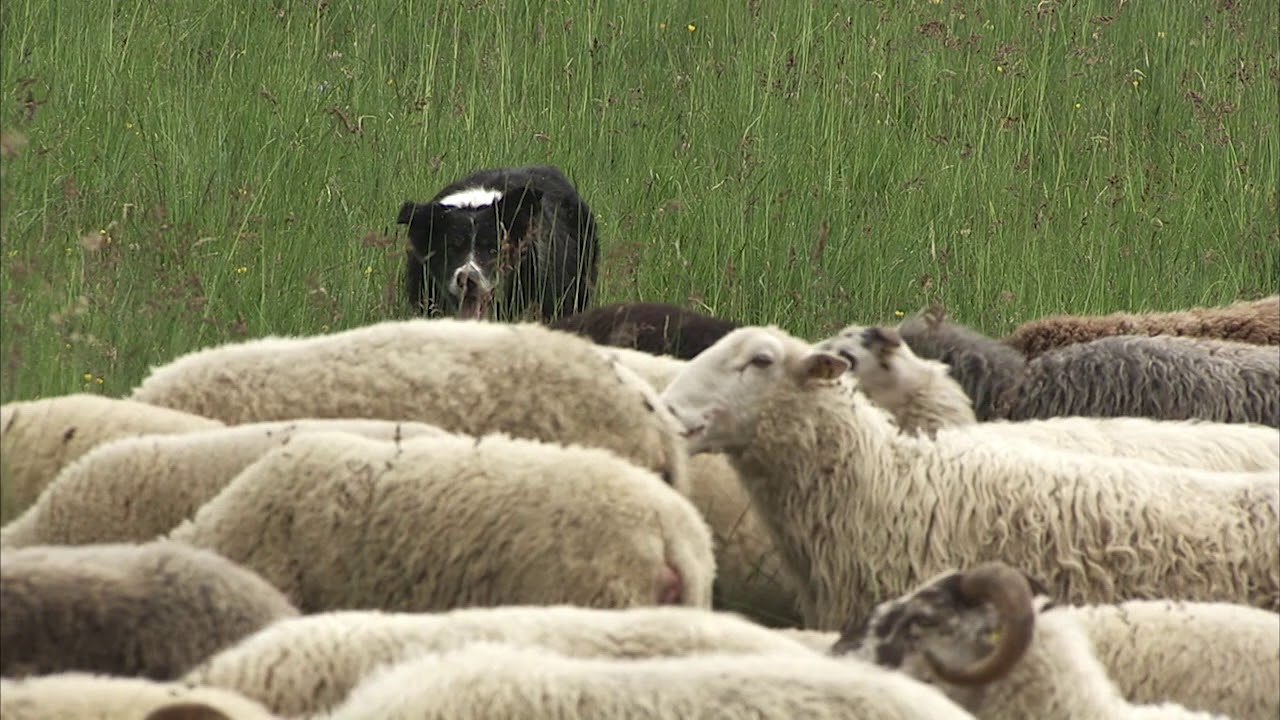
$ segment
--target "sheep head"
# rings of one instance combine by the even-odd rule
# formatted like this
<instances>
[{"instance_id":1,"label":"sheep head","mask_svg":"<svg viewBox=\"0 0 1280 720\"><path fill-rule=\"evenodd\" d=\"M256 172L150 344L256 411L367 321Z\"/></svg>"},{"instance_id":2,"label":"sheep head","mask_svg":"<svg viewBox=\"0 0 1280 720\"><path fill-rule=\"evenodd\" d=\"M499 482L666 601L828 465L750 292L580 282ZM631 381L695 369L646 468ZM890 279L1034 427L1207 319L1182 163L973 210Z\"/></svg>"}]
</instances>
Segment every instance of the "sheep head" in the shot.
<instances>
[{"instance_id":1,"label":"sheep head","mask_svg":"<svg viewBox=\"0 0 1280 720\"><path fill-rule=\"evenodd\" d=\"M754 326L735 329L692 359L663 392L662 400L680 422L691 453L712 452L731 452L742 449L749 441L759 416L759 409L765 400L781 389L802 389L812 384L827 384L840 378L849 368L849 363L835 353L819 350L775 327Z\"/></svg>"},{"instance_id":2,"label":"sheep head","mask_svg":"<svg viewBox=\"0 0 1280 720\"><path fill-rule=\"evenodd\" d=\"M981 688L1008 675L1027 652L1033 637L1036 613L1033 591L1042 591L1040 584L1003 563L993 561L964 572L944 572L905 596L878 604L866 622L846 627L832 650L833 654L851 654L886 667L898 668L923 681L942 684L944 691L965 707L972 707Z\"/></svg>"}]
</instances>

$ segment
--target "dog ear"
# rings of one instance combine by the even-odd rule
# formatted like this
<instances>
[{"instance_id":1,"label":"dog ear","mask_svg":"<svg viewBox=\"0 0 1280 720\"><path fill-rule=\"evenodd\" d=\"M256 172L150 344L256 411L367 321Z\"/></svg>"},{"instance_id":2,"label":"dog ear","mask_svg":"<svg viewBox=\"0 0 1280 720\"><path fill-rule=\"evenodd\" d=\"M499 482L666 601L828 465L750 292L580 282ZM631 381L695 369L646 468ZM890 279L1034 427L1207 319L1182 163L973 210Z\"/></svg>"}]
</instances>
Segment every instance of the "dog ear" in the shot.
<instances>
[{"instance_id":1,"label":"dog ear","mask_svg":"<svg viewBox=\"0 0 1280 720\"><path fill-rule=\"evenodd\" d=\"M400 209L397 219L397 224L409 225L411 227L432 216L436 206L432 203L423 203L419 204L411 201L405 201Z\"/></svg>"}]
</instances>

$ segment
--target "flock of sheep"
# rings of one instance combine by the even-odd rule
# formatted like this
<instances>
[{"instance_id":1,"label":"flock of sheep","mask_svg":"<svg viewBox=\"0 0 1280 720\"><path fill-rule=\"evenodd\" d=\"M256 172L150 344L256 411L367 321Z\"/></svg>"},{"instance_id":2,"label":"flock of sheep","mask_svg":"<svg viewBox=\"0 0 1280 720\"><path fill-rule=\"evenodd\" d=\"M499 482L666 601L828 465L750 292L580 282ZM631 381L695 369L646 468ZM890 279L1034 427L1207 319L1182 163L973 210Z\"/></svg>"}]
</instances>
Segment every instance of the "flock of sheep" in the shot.
<instances>
[{"instance_id":1,"label":"flock of sheep","mask_svg":"<svg viewBox=\"0 0 1280 720\"><path fill-rule=\"evenodd\" d=\"M936 307L893 326L852 326L817 342L656 304L597 308L547 324L453 319L396 320L319 336L265 338L202 349L155 368L126 399L74 394L0 406L4 501L0 522L0 715L5 719L202 720L414 718L1277 718L1280 714L1280 295L1262 300L1172 314L1042 319L1001 341L949 322Z\"/></svg>"}]
</instances>

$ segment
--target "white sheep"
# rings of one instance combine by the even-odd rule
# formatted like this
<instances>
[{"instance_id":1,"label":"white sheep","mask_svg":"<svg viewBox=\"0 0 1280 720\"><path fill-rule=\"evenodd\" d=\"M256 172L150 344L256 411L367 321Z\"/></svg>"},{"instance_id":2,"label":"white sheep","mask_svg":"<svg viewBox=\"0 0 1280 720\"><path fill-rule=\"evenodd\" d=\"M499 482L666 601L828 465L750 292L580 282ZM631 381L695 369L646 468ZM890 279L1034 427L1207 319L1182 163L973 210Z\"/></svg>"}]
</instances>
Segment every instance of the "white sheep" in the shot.
<instances>
[{"instance_id":1,"label":"white sheep","mask_svg":"<svg viewBox=\"0 0 1280 720\"><path fill-rule=\"evenodd\" d=\"M426 435L443 436L445 432L427 424L366 419L302 419L248 424L173 435L149 435L125 438L101 444L66 467L24 513L0 530L0 547L19 547L38 544L74 545L111 542L143 541L164 535L222 490L242 470L271 449L287 444L297 432L331 430L391 441Z\"/></svg>"},{"instance_id":2,"label":"white sheep","mask_svg":"<svg viewBox=\"0 0 1280 720\"><path fill-rule=\"evenodd\" d=\"M674 483L682 477L687 456L671 418L658 403L652 387L610 358L589 340L533 323L512 324L448 319L385 322L331 334L292 338L270 337L199 350L154 369L132 393L133 400L194 412L231 424L302 417L327 418L376 418L423 421L453 432L477 435L499 432L522 438L606 448Z\"/></svg>"},{"instance_id":3,"label":"white sheep","mask_svg":"<svg viewBox=\"0 0 1280 720\"><path fill-rule=\"evenodd\" d=\"M732 719L775 720L848 720L862 718L881 720L950 720L972 717L932 687L867 663L823 657L815 653L722 655L624 660L566 657L545 649L482 641L451 652L426 654L371 674L327 720L454 720L458 718L520 718L524 720L596 720L600 718L708 720Z\"/></svg>"},{"instance_id":4,"label":"white sheep","mask_svg":"<svg viewBox=\"0 0 1280 720\"><path fill-rule=\"evenodd\" d=\"M906 595L877 605L865 627L849 628L834 650L893 669L942 689L955 702L983 720L1042 720L1158 718L1227 718L1187 709L1174 703L1139 706L1129 705L1117 690L1094 655L1088 637L1074 617L1038 602L1025 575L1002 563L985 563L966 572L947 571L933 578ZM1235 683L1237 678L1206 668L1205 672L1224 684ZM1164 670L1158 665L1143 669L1155 675Z\"/></svg>"},{"instance_id":5,"label":"white sheep","mask_svg":"<svg viewBox=\"0 0 1280 720\"><path fill-rule=\"evenodd\" d=\"M1219 712L1240 720L1274 720L1280 716L1280 614L1231 603L1209 603L1148 600L1105 605L1059 606L1051 611L1072 617L1091 641L1094 653L1127 701L1137 703L1175 702L1192 709Z\"/></svg>"},{"instance_id":6,"label":"white sheep","mask_svg":"<svg viewBox=\"0 0 1280 720\"><path fill-rule=\"evenodd\" d=\"M237 476L226 488L170 533L172 538L214 550L257 571L287 593L303 612L368 608L422 612L471 605L568 603L605 608L664 603L709 607L714 568L710 532L693 505L654 475L605 450L543 443L497 435L424 437L390 443L342 433L314 432L297 434L287 446L272 450Z\"/></svg>"},{"instance_id":7,"label":"white sheep","mask_svg":"<svg viewBox=\"0 0 1280 720\"><path fill-rule=\"evenodd\" d=\"M772 327L738 329L698 356L665 391L662 398L685 425L691 451L726 451L797 576L809 578L804 593L806 627L835 630L850 618L863 617L874 599L906 592L915 581L949 568L1000 558L1048 581L1058 597L1076 604L1151 598L1238 602L1280 610L1279 488L1272 473L1259 473L1257 479L1228 481L1221 475L1118 458L1102 458L1011 443L977 443L940 434L937 440L901 435L888 416L840 381L849 363Z\"/></svg>"},{"instance_id":8,"label":"white sheep","mask_svg":"<svg viewBox=\"0 0 1280 720\"><path fill-rule=\"evenodd\" d=\"M510 606L460 609L441 613L393 613L377 611L341 611L316 614L278 622L211 657L186 676L187 681L236 691L257 701L280 715L291 717L326 711L341 703L353 687L376 667L402 661L422 651L449 651L482 640L542 647L574 657L637 658L702 654L809 653L807 646L735 615L685 607L648 607L617 610L562 606Z\"/></svg>"},{"instance_id":9,"label":"white sheep","mask_svg":"<svg viewBox=\"0 0 1280 720\"><path fill-rule=\"evenodd\" d=\"M892 328L849 326L833 337L814 345L817 349L838 354L848 362L861 390L875 404L892 414L903 433L920 431L931 436L942 430L983 442L1017 439L1056 448L1108 456L1141 459L1161 464L1228 472L1280 471L1280 429L1257 424L1122 417L1061 417L1038 420L977 422L970 402L962 387L949 375L947 364L917 357Z\"/></svg>"},{"instance_id":10,"label":"white sheep","mask_svg":"<svg viewBox=\"0 0 1280 720\"><path fill-rule=\"evenodd\" d=\"M160 680L173 679L222 648L275 621L298 615L296 610L279 591L256 574L216 554L171 542L156 542L138 545L35 546L16 550L0 550L0 671L6 676L81 671L143 676Z\"/></svg>"},{"instance_id":11,"label":"white sheep","mask_svg":"<svg viewBox=\"0 0 1280 720\"><path fill-rule=\"evenodd\" d=\"M215 420L148 404L90 394L73 394L35 400L9 402L0 407L0 523L6 522L29 506L63 467L102 442L132 435L178 433L221 427L222 423Z\"/></svg>"},{"instance_id":12,"label":"white sheep","mask_svg":"<svg viewBox=\"0 0 1280 720\"><path fill-rule=\"evenodd\" d=\"M783 563L769 531L725 455L706 453L690 458L685 482L677 483L677 489L692 501L708 522L714 535L717 572L715 586L717 607L745 614L760 622L777 626L797 625L800 621L799 581ZM609 348L607 352L659 391L663 390L687 363L682 360L626 348Z\"/></svg>"},{"instance_id":13,"label":"white sheep","mask_svg":"<svg viewBox=\"0 0 1280 720\"><path fill-rule=\"evenodd\" d=\"M275 716L254 702L225 690L174 682L158 682L142 678L74 673L58 674L18 679L0 678L0 717L9 720L273 720Z\"/></svg>"}]
</instances>

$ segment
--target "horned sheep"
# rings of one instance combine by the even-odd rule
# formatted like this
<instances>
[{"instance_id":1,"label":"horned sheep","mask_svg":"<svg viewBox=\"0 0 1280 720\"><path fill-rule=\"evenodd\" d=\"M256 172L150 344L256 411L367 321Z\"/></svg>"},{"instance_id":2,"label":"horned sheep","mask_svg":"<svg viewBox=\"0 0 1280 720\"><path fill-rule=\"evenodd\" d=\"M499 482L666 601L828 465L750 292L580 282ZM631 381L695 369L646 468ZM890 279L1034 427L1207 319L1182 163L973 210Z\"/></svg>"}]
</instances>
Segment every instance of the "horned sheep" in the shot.
<instances>
[{"instance_id":1,"label":"horned sheep","mask_svg":"<svg viewBox=\"0 0 1280 720\"><path fill-rule=\"evenodd\" d=\"M512 606L459 609L441 613L395 613L376 611L343 611L315 614L277 623L206 660L186 676L187 681L236 691L287 717L326 711L341 703L355 685L378 666L399 662L421 652L446 652L479 641L501 641L518 645L543 647L570 656L630 659L666 656L755 653L808 654L812 650L773 630L763 628L734 614L671 606L610 610L560 605L556 606Z\"/></svg>"},{"instance_id":2,"label":"horned sheep","mask_svg":"<svg viewBox=\"0 0 1280 720\"><path fill-rule=\"evenodd\" d=\"M497 432L542 442L571 443L608 449L675 484L683 474L687 457L673 420L658 403L654 389L587 340L533 323L512 324L448 319L385 322L327 335L291 338L271 337L195 351L154 370L133 392L132 399L213 417L230 424L299 418L377 418L426 422L451 432L479 435Z\"/></svg>"},{"instance_id":3,"label":"horned sheep","mask_svg":"<svg viewBox=\"0 0 1280 720\"><path fill-rule=\"evenodd\" d=\"M176 682L161 682L140 678L69 672L21 679L0 678L0 716L8 720L199 720L276 720L273 715L256 703L228 691Z\"/></svg>"},{"instance_id":4,"label":"horned sheep","mask_svg":"<svg viewBox=\"0 0 1280 720\"><path fill-rule=\"evenodd\" d=\"M729 332L739 327L738 323L687 309L676 305L646 302L629 302L599 307L566 317L552 324L551 327L585 336L600 344L631 349L655 355L666 355L685 360L692 358Z\"/></svg>"},{"instance_id":5,"label":"horned sheep","mask_svg":"<svg viewBox=\"0 0 1280 720\"><path fill-rule=\"evenodd\" d=\"M702 513L713 533L716 559L715 607L745 614L761 623L781 627L798 625L800 621L798 578L792 577L784 564L768 529L753 506L735 471L722 453L696 455L689 459L686 480L676 486ZM610 348L607 353L660 391L686 366L686 361L626 348Z\"/></svg>"},{"instance_id":6,"label":"horned sheep","mask_svg":"<svg viewBox=\"0 0 1280 720\"><path fill-rule=\"evenodd\" d=\"M216 551L257 571L288 594L303 612L361 608L423 612L472 605L569 603L597 607L675 604L708 607L715 569L710 532L693 505L653 474L601 449L547 444L497 435L425 437L390 443L342 433L298 433L288 445L268 452L169 534L171 538Z\"/></svg>"},{"instance_id":7,"label":"horned sheep","mask_svg":"<svg viewBox=\"0 0 1280 720\"><path fill-rule=\"evenodd\" d=\"M443 430L421 423L363 419L302 419L248 424L173 435L152 435L124 438L102 444L65 468L27 511L0 530L0 547L19 547L38 544L81 545L95 543L145 541L166 534L224 488L243 469L274 447L286 445L298 432L331 430L391 441L421 436L443 436Z\"/></svg>"},{"instance_id":8,"label":"horned sheep","mask_svg":"<svg viewBox=\"0 0 1280 720\"><path fill-rule=\"evenodd\" d=\"M469 717L505 717L554 720L613 718L710 720L714 718L753 718L759 720L844 720L851 718L954 720L972 717L931 687L866 663L823 657L817 654L787 655L769 653L620 660L566 657L545 649L481 641L452 652L425 654L370 674L326 720L440 720Z\"/></svg>"},{"instance_id":9,"label":"horned sheep","mask_svg":"<svg viewBox=\"0 0 1280 720\"><path fill-rule=\"evenodd\" d=\"M930 439L901 435L887 414L839 382L849 363L774 328L740 328L693 360L663 393L663 399L684 425L691 452L726 452L796 576L808 578L803 594L805 625L811 629L837 629L849 618L866 615L868 600L907 591L914 579L998 556L1044 578L1064 601L1098 603L1151 597L1244 603L1280 610L1280 549L1274 539L1280 530L1280 491L1271 472L1229 482L1221 474L1052 450L1021 444L975 444L965 437Z\"/></svg>"},{"instance_id":10,"label":"horned sheep","mask_svg":"<svg viewBox=\"0 0 1280 720\"><path fill-rule=\"evenodd\" d=\"M862 393L891 414L903 432L922 432L931 436L944 429L951 434L962 434L980 443L1016 438L1060 449L1087 452L1099 455L1141 459L1160 464L1229 472L1274 471L1280 469L1280 430L1260 425L1189 420L1155 420L1147 418L1061 417L1013 422L977 423L967 395L941 362L918 358L892 328L849 326L836 335L817 344L815 348L836 353L848 361Z\"/></svg>"},{"instance_id":11,"label":"horned sheep","mask_svg":"<svg viewBox=\"0 0 1280 720\"><path fill-rule=\"evenodd\" d=\"M1061 347L1028 361L1015 349L961 325L947 322L943 311L936 306L899 324L898 332L918 357L943 361L971 399L979 421L1001 418L1017 420L1071 415L1148 417L1156 419L1197 419L1220 422L1259 423L1280 427L1280 355L1260 348L1246 352L1209 348L1207 341L1176 337L1117 336Z\"/></svg>"},{"instance_id":12,"label":"horned sheep","mask_svg":"<svg viewBox=\"0 0 1280 720\"><path fill-rule=\"evenodd\" d=\"M0 523L4 523L27 508L63 467L101 443L116 438L146 434L177 433L221 427L222 423L212 419L142 403L90 394L73 394L42 399L10 402L0 406L0 466L4 471L0 484L3 495Z\"/></svg>"},{"instance_id":13,"label":"horned sheep","mask_svg":"<svg viewBox=\"0 0 1280 720\"><path fill-rule=\"evenodd\" d=\"M36 546L15 550L0 550L0 672L7 676L78 671L141 676L158 680L174 679L217 651L275 621L297 615L297 611L280 592L256 574L215 554L176 543L159 541L145 544L108 544L72 547Z\"/></svg>"},{"instance_id":14,"label":"horned sheep","mask_svg":"<svg viewBox=\"0 0 1280 720\"><path fill-rule=\"evenodd\" d=\"M1241 301L1224 306L1199 307L1181 311L1140 313L1119 312L1106 315L1081 316L1053 315L1023 323L1005 337L1004 342L1030 358L1062 346L1094 340L1101 337L1121 335L1179 336L1213 338L1259 345L1280 345L1280 294L1256 300Z\"/></svg>"},{"instance_id":15,"label":"horned sheep","mask_svg":"<svg viewBox=\"0 0 1280 720\"><path fill-rule=\"evenodd\" d=\"M848 627L833 651L896 669L939 688L960 705L984 720L1035 718L1051 720L1086 717L1100 720L1138 718L1228 718L1190 709L1171 702L1133 706L1124 699L1094 655L1088 637L1074 618L1033 595L1033 583L1022 573L1002 563L984 563L967 572L948 571L938 575L902 597L877 605L867 623ZM1221 684L1235 684L1236 678L1217 674L1216 669L1207 671ZM1157 675L1164 668L1147 668Z\"/></svg>"}]
</instances>

